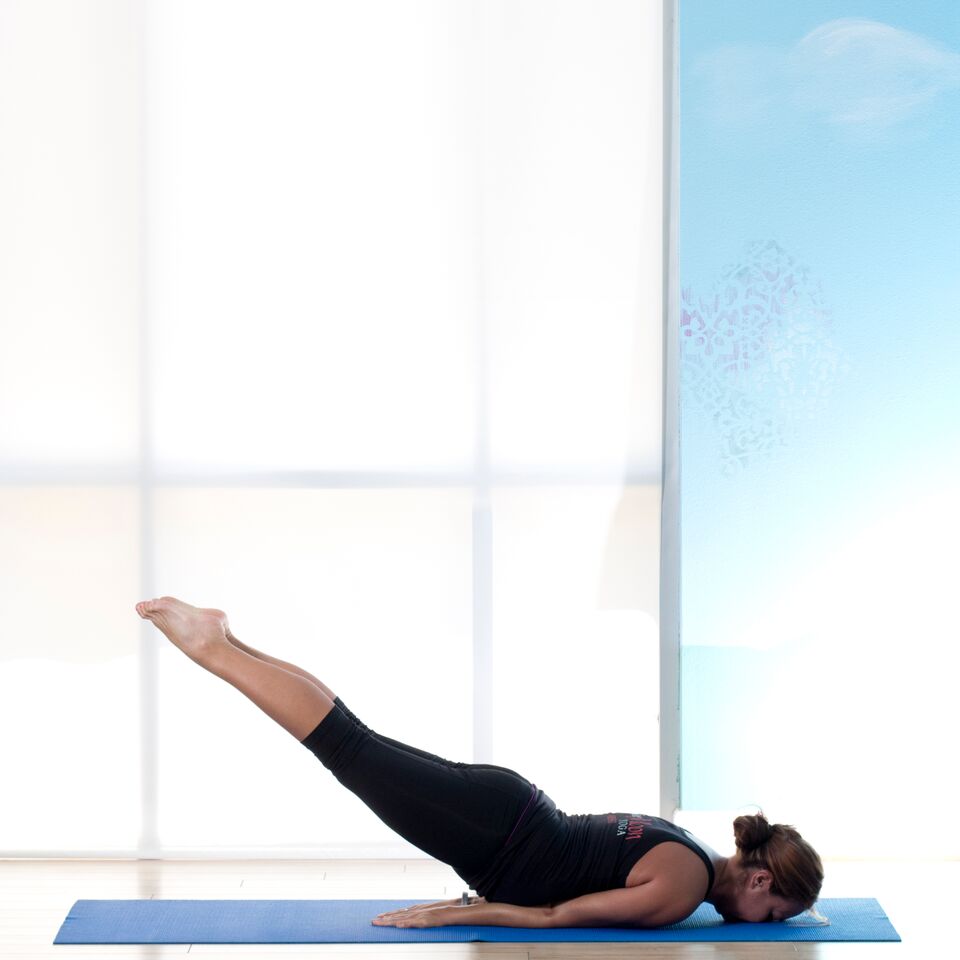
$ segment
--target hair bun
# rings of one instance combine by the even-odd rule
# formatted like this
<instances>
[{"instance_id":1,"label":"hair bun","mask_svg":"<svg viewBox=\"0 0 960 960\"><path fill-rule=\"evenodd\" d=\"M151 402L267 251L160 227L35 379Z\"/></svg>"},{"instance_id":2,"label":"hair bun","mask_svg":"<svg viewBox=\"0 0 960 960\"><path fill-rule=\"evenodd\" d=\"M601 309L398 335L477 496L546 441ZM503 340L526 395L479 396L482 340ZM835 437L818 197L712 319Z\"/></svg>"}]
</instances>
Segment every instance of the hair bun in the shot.
<instances>
[{"instance_id":1,"label":"hair bun","mask_svg":"<svg viewBox=\"0 0 960 960\"><path fill-rule=\"evenodd\" d=\"M733 825L736 845L738 849L745 853L750 853L764 846L774 834L774 826L769 823L763 813L753 815L743 815L736 818Z\"/></svg>"}]
</instances>

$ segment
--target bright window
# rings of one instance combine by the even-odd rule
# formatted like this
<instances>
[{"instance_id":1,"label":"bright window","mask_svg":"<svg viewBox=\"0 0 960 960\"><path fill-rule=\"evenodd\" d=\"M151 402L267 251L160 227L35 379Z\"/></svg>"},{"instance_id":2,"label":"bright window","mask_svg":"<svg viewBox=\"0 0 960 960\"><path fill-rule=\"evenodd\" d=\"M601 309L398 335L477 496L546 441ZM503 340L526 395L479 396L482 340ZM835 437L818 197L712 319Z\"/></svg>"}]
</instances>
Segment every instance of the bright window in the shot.
<instances>
[{"instance_id":1,"label":"bright window","mask_svg":"<svg viewBox=\"0 0 960 960\"><path fill-rule=\"evenodd\" d=\"M3 88L25 92L0 101L0 186L9 215L0 219L8 275L0 282L3 603L0 607L0 724L0 764L24 789L0 792L0 850L11 853L416 854L240 693L190 663L132 609L139 598L168 594L226 609L238 638L320 675L371 727L451 758L503 763L532 778L569 812L657 807L657 651L661 422L661 12L660 3L234 2L207 0L60 5L67 24L25 0L4 5L10 57L0 58Z\"/></svg>"}]
</instances>

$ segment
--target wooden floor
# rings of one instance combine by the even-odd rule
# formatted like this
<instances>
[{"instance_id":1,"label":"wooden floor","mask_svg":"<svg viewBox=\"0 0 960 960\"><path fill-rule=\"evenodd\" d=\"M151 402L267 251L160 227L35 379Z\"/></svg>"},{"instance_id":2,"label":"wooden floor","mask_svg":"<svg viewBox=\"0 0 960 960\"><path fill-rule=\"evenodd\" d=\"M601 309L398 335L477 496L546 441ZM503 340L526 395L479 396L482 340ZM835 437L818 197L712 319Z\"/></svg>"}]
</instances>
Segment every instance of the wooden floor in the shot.
<instances>
[{"instance_id":1,"label":"wooden floor","mask_svg":"<svg viewBox=\"0 0 960 960\"><path fill-rule=\"evenodd\" d=\"M270 958L379 956L419 960L459 960L463 958L509 960L644 958L655 960L694 958L790 960L882 958L896 960L948 956L958 935L946 927L955 907L953 892L960 889L960 862L828 863L823 897L872 896L879 900L903 939L903 943L593 944L482 944L150 945L136 946L52 945L57 931L74 900L107 898L292 899L335 898L404 899L438 899L459 896L464 885L450 869L434 860L258 861L0 860L0 958L12 960L54 957L159 958L188 954L206 957Z\"/></svg>"}]
</instances>

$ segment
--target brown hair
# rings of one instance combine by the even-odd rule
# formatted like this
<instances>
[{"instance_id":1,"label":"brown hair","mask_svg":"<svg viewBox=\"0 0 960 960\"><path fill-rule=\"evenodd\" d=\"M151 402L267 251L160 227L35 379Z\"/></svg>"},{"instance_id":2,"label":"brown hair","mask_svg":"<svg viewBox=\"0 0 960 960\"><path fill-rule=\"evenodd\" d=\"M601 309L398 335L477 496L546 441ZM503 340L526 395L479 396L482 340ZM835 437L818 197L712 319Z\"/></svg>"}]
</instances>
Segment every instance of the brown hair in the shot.
<instances>
[{"instance_id":1,"label":"brown hair","mask_svg":"<svg viewBox=\"0 0 960 960\"><path fill-rule=\"evenodd\" d=\"M762 812L756 815L738 816L733 823L735 839L742 866L749 868L767 868L773 877L772 893L800 903L806 909L812 907L819 894L823 879L822 863L818 854L793 826L781 824L770 824Z\"/></svg>"}]
</instances>

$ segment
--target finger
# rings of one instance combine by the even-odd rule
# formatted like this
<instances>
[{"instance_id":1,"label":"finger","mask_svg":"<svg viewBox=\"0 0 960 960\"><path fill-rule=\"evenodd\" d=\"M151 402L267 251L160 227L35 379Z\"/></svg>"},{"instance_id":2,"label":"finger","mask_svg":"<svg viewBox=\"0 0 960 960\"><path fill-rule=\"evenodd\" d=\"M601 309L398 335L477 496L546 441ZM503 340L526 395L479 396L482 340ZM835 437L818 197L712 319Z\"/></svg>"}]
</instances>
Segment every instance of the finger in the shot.
<instances>
[{"instance_id":1,"label":"finger","mask_svg":"<svg viewBox=\"0 0 960 960\"><path fill-rule=\"evenodd\" d=\"M423 904L416 904L406 907L384 912L379 916L408 916L411 914L434 909L445 905L441 903L427 903Z\"/></svg>"},{"instance_id":2,"label":"finger","mask_svg":"<svg viewBox=\"0 0 960 960\"><path fill-rule=\"evenodd\" d=\"M401 908L394 911L390 911L377 915L376 920L383 921L391 926L393 921L410 916L417 908Z\"/></svg>"}]
</instances>

